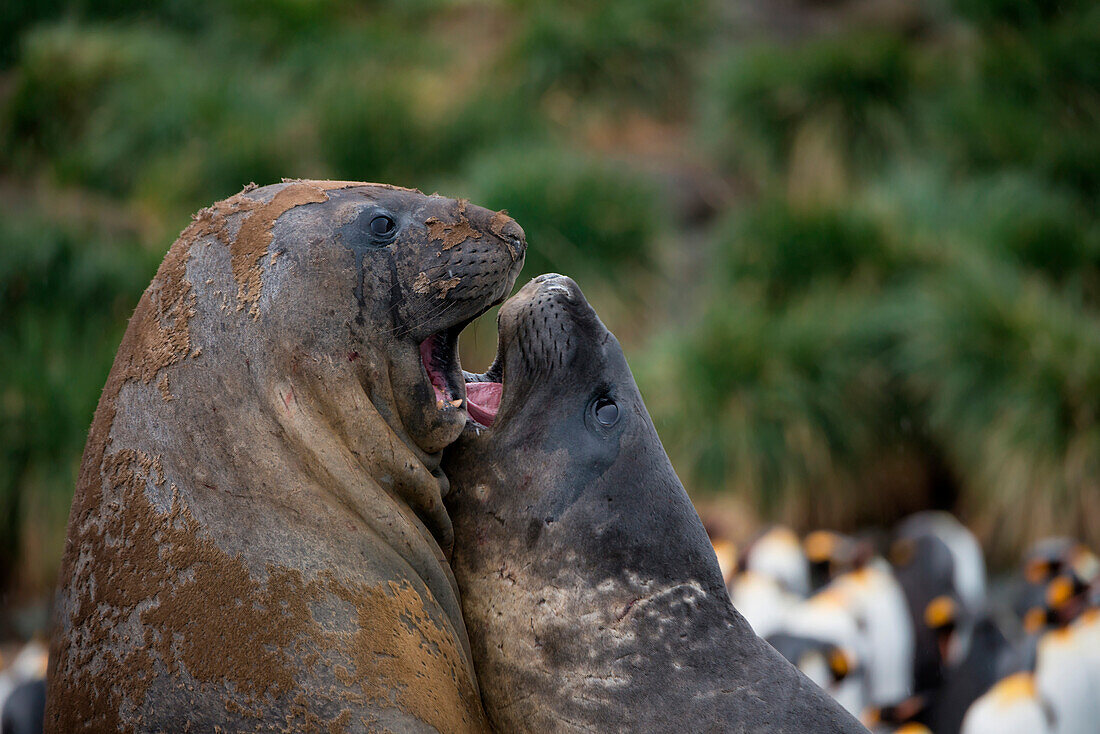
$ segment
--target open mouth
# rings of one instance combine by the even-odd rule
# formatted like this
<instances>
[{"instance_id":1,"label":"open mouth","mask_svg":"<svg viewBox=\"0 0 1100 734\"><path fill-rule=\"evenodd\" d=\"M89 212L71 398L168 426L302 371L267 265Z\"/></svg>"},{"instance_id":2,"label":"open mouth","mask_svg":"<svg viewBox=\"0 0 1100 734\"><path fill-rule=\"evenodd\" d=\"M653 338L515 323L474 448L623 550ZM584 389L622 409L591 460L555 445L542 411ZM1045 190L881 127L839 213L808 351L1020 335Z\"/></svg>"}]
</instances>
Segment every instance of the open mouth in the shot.
<instances>
[{"instance_id":1,"label":"open mouth","mask_svg":"<svg viewBox=\"0 0 1100 734\"><path fill-rule=\"evenodd\" d=\"M487 428L492 426L499 408L503 388L499 363L495 362L483 375L462 371L457 354L458 335L466 324L461 324L433 334L421 343L420 350L422 364L435 393L437 408L444 410L461 408L465 402L469 417L480 426Z\"/></svg>"},{"instance_id":2,"label":"open mouth","mask_svg":"<svg viewBox=\"0 0 1100 734\"><path fill-rule=\"evenodd\" d=\"M484 428L492 427L504 389L499 362L494 362L484 374L477 374L463 371L459 359L459 334L466 325L462 324L435 333L420 343L420 360L436 395L436 407L442 410L461 408L464 402L467 414L478 425Z\"/></svg>"},{"instance_id":3,"label":"open mouth","mask_svg":"<svg viewBox=\"0 0 1100 734\"><path fill-rule=\"evenodd\" d=\"M463 375L457 355L457 346L458 336L465 324L460 324L431 335L420 344L420 353L423 366L435 393L437 407L444 410L461 408L465 399Z\"/></svg>"}]
</instances>

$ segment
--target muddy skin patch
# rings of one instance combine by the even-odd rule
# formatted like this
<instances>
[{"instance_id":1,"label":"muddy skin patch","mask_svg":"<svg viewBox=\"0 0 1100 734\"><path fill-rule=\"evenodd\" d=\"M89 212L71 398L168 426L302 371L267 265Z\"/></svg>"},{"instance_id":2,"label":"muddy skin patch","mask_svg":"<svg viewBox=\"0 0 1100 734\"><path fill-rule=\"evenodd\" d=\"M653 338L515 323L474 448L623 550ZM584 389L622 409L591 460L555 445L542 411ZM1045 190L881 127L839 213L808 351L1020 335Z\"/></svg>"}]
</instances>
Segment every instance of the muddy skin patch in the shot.
<instances>
[{"instance_id":1,"label":"muddy skin patch","mask_svg":"<svg viewBox=\"0 0 1100 734\"><path fill-rule=\"evenodd\" d=\"M467 201L460 199L457 210L457 216L454 222L445 223L434 217L429 218L425 222L430 240L441 242L441 251L449 250L471 238L477 238L483 235L472 227L466 216Z\"/></svg>"},{"instance_id":2,"label":"muddy skin patch","mask_svg":"<svg viewBox=\"0 0 1100 734\"><path fill-rule=\"evenodd\" d=\"M259 297L261 286L260 262L267 253L272 237L271 228L279 217L295 206L327 200L326 190L351 186L349 182L299 182L284 188L267 204L239 194L199 212L168 253L133 318L139 320L139 327L135 330L141 342L132 352L139 361L131 362L126 372L128 377L136 377L148 384L160 370L185 358L191 350L189 321L195 314L195 300L192 283L187 279L186 270L191 248L196 242L211 236L230 247L232 253L233 273L239 287L238 296L241 306L253 306ZM236 238L228 237L229 215L245 215Z\"/></svg>"},{"instance_id":3,"label":"muddy skin patch","mask_svg":"<svg viewBox=\"0 0 1100 734\"><path fill-rule=\"evenodd\" d=\"M124 364L122 380L139 379L146 383L152 381L159 371L185 358L191 350L189 321L195 314L195 300L192 283L187 279L186 268L192 241L208 234L207 223L197 221L180 236L183 244L170 250L131 320L139 325L134 330L135 343L130 352L130 359Z\"/></svg>"},{"instance_id":4,"label":"muddy skin patch","mask_svg":"<svg viewBox=\"0 0 1100 734\"><path fill-rule=\"evenodd\" d=\"M465 683L466 674L452 635L441 627L425 610L423 599L409 583L388 582L383 586L349 588L340 584L329 574L323 574L328 590L357 609L359 627L347 645L353 665L337 669L337 677L350 687L361 686L368 699L385 702L394 696L402 709L442 732L474 731L483 721L476 693ZM381 680L397 680L406 682L396 691L376 685Z\"/></svg>"},{"instance_id":5,"label":"muddy skin patch","mask_svg":"<svg viewBox=\"0 0 1100 734\"><path fill-rule=\"evenodd\" d=\"M290 184L277 193L269 203L257 205L243 223L237 236L230 244L232 256L233 273L239 287L238 298L241 304L254 307L261 290L261 261L268 252L272 239L272 228L279 217L294 207L312 203L321 203L328 200L328 191L353 187L359 184L342 181L297 181Z\"/></svg>"},{"instance_id":6,"label":"muddy skin patch","mask_svg":"<svg viewBox=\"0 0 1100 734\"><path fill-rule=\"evenodd\" d=\"M232 256L233 273L239 287L238 298L242 305L253 305L259 297L261 288L261 274L259 266L262 257L267 254L272 237L271 229L278 217L293 207L309 203L319 203L327 200L327 196L322 189L308 184L292 184L275 195L269 204L257 206L243 223L237 236L230 245Z\"/></svg>"},{"instance_id":7,"label":"muddy skin patch","mask_svg":"<svg viewBox=\"0 0 1100 734\"><path fill-rule=\"evenodd\" d=\"M167 487L160 461L129 449L107 456L103 468L111 512L78 530L72 541L84 549L78 560L88 581L79 590L72 619L72 626L99 640L127 634L132 616L142 620L142 645L120 657L91 648L72 656L57 674L66 676L72 684L55 711L58 730L125 730L118 713L140 709L149 685L157 675L156 662L169 677L178 677L181 665L197 680L230 683L241 698L235 704L243 708L260 705L268 696L280 698L294 689L294 676L291 664L304 639L318 631L309 611L309 601L317 595L317 583L307 584L298 571L270 566L266 584L254 581L241 559L231 557L206 538L191 513L180 504L177 488ZM171 511L160 515L145 496L149 485L171 493Z\"/></svg>"}]
</instances>

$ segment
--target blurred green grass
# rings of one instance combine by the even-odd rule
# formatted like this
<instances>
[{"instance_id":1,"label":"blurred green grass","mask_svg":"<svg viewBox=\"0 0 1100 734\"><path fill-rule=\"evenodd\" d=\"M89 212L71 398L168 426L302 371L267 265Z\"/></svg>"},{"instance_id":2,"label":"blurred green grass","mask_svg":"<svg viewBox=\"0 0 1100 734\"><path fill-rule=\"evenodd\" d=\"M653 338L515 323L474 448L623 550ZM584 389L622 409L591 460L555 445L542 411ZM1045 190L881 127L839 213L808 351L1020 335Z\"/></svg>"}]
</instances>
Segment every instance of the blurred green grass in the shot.
<instances>
[{"instance_id":1,"label":"blurred green grass","mask_svg":"<svg viewBox=\"0 0 1100 734\"><path fill-rule=\"evenodd\" d=\"M574 275L622 340L672 459L693 495L734 494L769 517L802 525L883 523L927 505L962 513L1002 558L1046 532L1071 533L1098 543L1100 426L1100 9L1090 3L969 0L921 5L904 14L867 14L867 3L793 3L783 12L826 20L823 24L762 22L763 0L730 5L672 0L355 2L351 0L203 1L57 0L5 6L0 16L0 585L13 599L43 594L53 581L84 436L127 318L163 253L192 212L243 187L291 176L389 181L508 209L527 230L531 248L523 278L551 269ZM487 364L496 347L488 319L463 339L463 357L471 368Z\"/></svg>"}]
</instances>

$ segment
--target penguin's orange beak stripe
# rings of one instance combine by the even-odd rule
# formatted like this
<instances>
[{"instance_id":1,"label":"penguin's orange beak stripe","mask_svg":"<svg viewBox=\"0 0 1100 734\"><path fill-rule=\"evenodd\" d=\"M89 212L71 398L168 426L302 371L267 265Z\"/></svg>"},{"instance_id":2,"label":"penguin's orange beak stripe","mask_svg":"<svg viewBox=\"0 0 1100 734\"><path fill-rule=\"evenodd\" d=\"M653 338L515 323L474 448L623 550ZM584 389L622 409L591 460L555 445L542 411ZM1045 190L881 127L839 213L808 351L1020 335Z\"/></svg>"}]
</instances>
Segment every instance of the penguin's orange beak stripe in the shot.
<instances>
[{"instance_id":1,"label":"penguin's orange beak stripe","mask_svg":"<svg viewBox=\"0 0 1100 734\"><path fill-rule=\"evenodd\" d=\"M811 533L806 537L803 543L803 547L808 559L812 562L819 563L830 559L834 551L836 544L836 538L834 534L828 531L819 530Z\"/></svg>"},{"instance_id":2,"label":"penguin's orange beak stripe","mask_svg":"<svg viewBox=\"0 0 1100 734\"><path fill-rule=\"evenodd\" d=\"M957 612L955 603L950 597L944 596L939 596L934 599L927 605L924 615L924 620L927 626L932 629L939 629L953 623L956 619Z\"/></svg>"}]
</instances>

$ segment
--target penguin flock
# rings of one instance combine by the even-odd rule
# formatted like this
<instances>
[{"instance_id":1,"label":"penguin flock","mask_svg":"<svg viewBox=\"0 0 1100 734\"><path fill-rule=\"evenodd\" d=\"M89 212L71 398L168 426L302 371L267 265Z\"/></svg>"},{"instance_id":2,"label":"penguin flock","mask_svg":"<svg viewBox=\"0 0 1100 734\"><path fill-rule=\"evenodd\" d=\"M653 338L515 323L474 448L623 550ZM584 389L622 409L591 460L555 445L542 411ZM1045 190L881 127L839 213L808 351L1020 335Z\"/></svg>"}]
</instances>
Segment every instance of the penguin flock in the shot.
<instances>
[{"instance_id":1,"label":"penguin flock","mask_svg":"<svg viewBox=\"0 0 1100 734\"><path fill-rule=\"evenodd\" d=\"M975 536L950 513L924 511L906 518L887 534L854 536L820 529L801 538L782 525L765 530L739 551L727 538L712 539L733 603L755 631L876 734L1095 734L1100 733L1100 558L1087 546L1066 537L1043 540L1028 550L1012 577L989 589L983 551Z\"/></svg>"}]
</instances>

